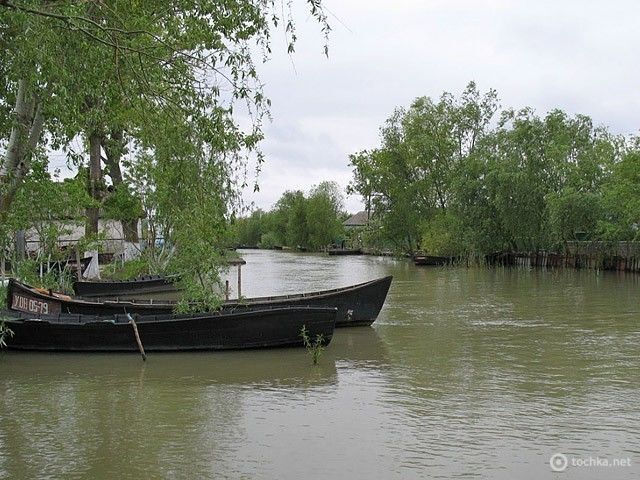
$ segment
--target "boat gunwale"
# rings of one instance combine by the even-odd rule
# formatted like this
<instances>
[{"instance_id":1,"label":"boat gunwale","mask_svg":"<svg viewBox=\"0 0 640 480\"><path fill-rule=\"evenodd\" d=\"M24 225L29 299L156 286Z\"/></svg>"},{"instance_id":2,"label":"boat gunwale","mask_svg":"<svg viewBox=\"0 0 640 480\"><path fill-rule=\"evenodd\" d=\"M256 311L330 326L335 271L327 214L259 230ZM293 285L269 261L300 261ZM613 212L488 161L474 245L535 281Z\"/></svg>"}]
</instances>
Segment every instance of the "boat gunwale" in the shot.
<instances>
[{"instance_id":1,"label":"boat gunwale","mask_svg":"<svg viewBox=\"0 0 640 480\"><path fill-rule=\"evenodd\" d=\"M116 297L105 298L98 301L94 299L80 296L75 296L71 297L64 294L53 292L50 294L42 292L11 277L7 291L8 297L12 291L12 284L16 284L19 288L23 288L33 294L41 298L63 302L69 301L87 306L93 306L110 305L123 306L129 305L136 306L152 306L177 305L178 301L161 301L128 299L120 300ZM353 285L326 290L299 293L259 297L248 297L235 300L224 301L221 305L237 305L238 307L249 306L255 303L267 303L285 300L289 300L313 298L320 298L339 293L347 293L377 284L392 281L393 276L390 275ZM59 295L61 295L67 298L60 298Z\"/></svg>"},{"instance_id":2,"label":"boat gunwale","mask_svg":"<svg viewBox=\"0 0 640 480\"><path fill-rule=\"evenodd\" d=\"M339 310L335 307L301 306L283 306L285 307L258 308L254 309L226 311L200 312L191 314L130 314L138 324L160 324L170 322L181 322L203 320L213 321L220 318L225 319L229 317L238 317L242 318L260 315L266 315L273 316L285 313L301 313L334 314L334 324ZM128 321L117 321L121 318L127 318L127 314L121 313L117 314L99 315L64 313L52 315L41 315L11 310L1 310L0 319L8 323L40 322L53 325L90 325L101 324L126 325ZM53 320L62 318L68 319L77 318L77 322ZM83 321L83 317L90 317Z\"/></svg>"}]
</instances>

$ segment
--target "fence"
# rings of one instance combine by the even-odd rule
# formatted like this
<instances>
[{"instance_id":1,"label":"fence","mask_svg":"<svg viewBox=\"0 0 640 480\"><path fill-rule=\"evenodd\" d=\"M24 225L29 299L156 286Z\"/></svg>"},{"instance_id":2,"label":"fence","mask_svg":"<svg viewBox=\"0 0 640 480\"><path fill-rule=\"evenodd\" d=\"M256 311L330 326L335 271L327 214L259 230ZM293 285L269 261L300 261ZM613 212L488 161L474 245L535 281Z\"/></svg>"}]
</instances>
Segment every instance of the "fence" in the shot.
<instances>
[{"instance_id":1,"label":"fence","mask_svg":"<svg viewBox=\"0 0 640 480\"><path fill-rule=\"evenodd\" d=\"M489 255L486 258L487 263L491 265L519 266L529 268L533 267L550 268L566 268L608 270L617 271L640 272L640 242L625 241L621 242L599 242L574 241L566 243L563 253L545 251L517 253L507 252L502 252Z\"/></svg>"}]
</instances>

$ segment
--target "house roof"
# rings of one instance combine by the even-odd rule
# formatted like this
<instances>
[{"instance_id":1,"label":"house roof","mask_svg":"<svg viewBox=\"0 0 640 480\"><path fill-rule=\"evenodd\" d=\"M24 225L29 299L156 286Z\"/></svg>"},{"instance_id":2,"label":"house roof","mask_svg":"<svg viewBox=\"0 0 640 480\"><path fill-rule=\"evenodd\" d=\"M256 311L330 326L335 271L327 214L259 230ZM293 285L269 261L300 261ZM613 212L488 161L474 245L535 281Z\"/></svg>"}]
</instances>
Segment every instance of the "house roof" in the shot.
<instances>
[{"instance_id":1,"label":"house roof","mask_svg":"<svg viewBox=\"0 0 640 480\"><path fill-rule=\"evenodd\" d=\"M361 211L346 219L343 223L344 226L363 226L367 225L369 219L366 211Z\"/></svg>"}]
</instances>

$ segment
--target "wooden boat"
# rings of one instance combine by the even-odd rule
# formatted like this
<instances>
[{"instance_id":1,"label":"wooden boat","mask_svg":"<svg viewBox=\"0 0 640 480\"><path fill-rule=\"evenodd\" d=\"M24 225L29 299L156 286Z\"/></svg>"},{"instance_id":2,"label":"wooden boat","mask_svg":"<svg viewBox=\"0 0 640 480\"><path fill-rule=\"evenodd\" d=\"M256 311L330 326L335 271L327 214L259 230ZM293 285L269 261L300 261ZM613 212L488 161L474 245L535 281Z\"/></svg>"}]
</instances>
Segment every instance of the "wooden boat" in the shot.
<instances>
[{"instance_id":1,"label":"wooden boat","mask_svg":"<svg viewBox=\"0 0 640 480\"><path fill-rule=\"evenodd\" d=\"M360 255L362 254L362 250L358 248L358 249L335 248L334 248L326 250L328 254L333 256L342 255Z\"/></svg>"},{"instance_id":2,"label":"wooden boat","mask_svg":"<svg viewBox=\"0 0 640 480\"><path fill-rule=\"evenodd\" d=\"M417 255L413 257L414 264L418 266L437 266L450 265L455 261L455 257L443 256Z\"/></svg>"},{"instance_id":3,"label":"wooden boat","mask_svg":"<svg viewBox=\"0 0 640 480\"><path fill-rule=\"evenodd\" d=\"M221 310L226 312L247 308L293 307L306 306L338 308L336 327L371 325L377 317L383 305L393 277L389 276L356 285L330 290L307 293L266 297L256 297L224 302ZM31 287L11 278L7 290L7 304L10 309L33 314L53 314L66 313L100 315L111 315L123 313L136 313L142 315L170 314L175 307L175 302L164 302L110 299L95 299L69 296Z\"/></svg>"},{"instance_id":4,"label":"wooden boat","mask_svg":"<svg viewBox=\"0 0 640 480\"><path fill-rule=\"evenodd\" d=\"M186 315L163 315L137 316L135 322L140 339L145 351L223 350L303 346L301 331L304 326L310 338L314 339L321 334L325 345L331 341L335 324L337 310L333 308L298 307L267 309L245 309L241 311ZM0 313L7 326L14 334L6 339L7 347L12 349L58 351L84 351L135 352L139 350L133 327L128 316L123 314L108 316L62 314L52 315L38 315L9 311Z\"/></svg>"},{"instance_id":5,"label":"wooden boat","mask_svg":"<svg viewBox=\"0 0 640 480\"><path fill-rule=\"evenodd\" d=\"M76 281L73 285L74 290L77 295L88 298L92 298L117 297L121 299L134 299L138 298L158 300L179 301L180 291L174 284L171 279L163 276L145 276L130 280L120 281L113 280L97 281Z\"/></svg>"}]
</instances>

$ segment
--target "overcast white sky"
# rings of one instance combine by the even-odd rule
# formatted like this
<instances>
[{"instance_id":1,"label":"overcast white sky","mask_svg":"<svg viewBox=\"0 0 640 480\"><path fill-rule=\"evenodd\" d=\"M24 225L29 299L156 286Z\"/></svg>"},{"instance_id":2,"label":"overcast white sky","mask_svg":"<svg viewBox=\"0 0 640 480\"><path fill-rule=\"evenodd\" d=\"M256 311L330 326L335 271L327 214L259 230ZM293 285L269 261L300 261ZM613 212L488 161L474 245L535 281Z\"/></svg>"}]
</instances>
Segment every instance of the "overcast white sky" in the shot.
<instances>
[{"instance_id":1,"label":"overcast white sky","mask_svg":"<svg viewBox=\"0 0 640 480\"><path fill-rule=\"evenodd\" d=\"M594 1L590 0L400 0L324 0L332 28L329 59L321 55L322 37L316 23L306 15L298 16L298 42L296 52L291 58L284 54L284 43L276 33L272 60L261 68L261 74L272 103L273 120L266 128L266 140L262 146L267 158L260 179L261 192L254 194L247 192L246 200L268 209L286 189L307 189L324 180L335 180L345 188L350 179L348 154L378 145L378 129L396 106L406 106L418 95L437 97L444 91L459 94L470 80L475 80L482 91L492 88L497 90L503 107L532 107L541 114L554 107L591 116L596 124L608 126L616 133L637 133L640 125L640 2L627 0ZM360 198L352 197L346 200L346 208L353 213L361 208Z\"/></svg>"},{"instance_id":2,"label":"overcast white sky","mask_svg":"<svg viewBox=\"0 0 640 480\"><path fill-rule=\"evenodd\" d=\"M322 54L323 39L318 24L307 14L304 0L296 0L298 41L295 55L288 57L283 32L274 33L272 60L259 68L267 95L271 98L273 121L265 126L266 139L262 145L266 160L259 178L260 192L246 191L245 201L268 210L287 188L307 190L325 180L336 180L344 189L351 178L347 155L379 145L378 129L396 106L407 106L417 96L439 97L444 90L458 95L469 81L474 80L482 91L497 89L503 107L533 107L540 115L557 106L572 114L581 113L591 116L596 124L607 126L615 133L637 134L640 125L640 1L636 0L342 0L323 0L332 26L329 59ZM345 205L349 212L361 210L360 197L347 197ZM64 166L64 154L53 153L52 166Z\"/></svg>"}]
</instances>

